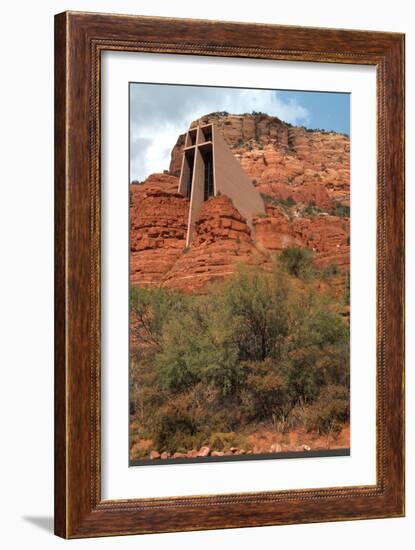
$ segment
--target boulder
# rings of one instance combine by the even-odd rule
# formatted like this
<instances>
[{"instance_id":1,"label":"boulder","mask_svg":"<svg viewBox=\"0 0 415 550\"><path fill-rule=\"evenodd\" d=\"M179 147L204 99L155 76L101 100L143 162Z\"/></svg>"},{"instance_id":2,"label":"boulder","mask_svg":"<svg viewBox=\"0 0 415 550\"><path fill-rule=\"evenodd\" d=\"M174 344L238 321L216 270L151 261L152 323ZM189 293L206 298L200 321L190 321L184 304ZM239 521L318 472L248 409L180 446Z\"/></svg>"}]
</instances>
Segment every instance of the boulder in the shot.
<instances>
[{"instance_id":1,"label":"boulder","mask_svg":"<svg viewBox=\"0 0 415 550\"><path fill-rule=\"evenodd\" d=\"M210 452L210 448L207 446L202 446L198 452L197 455L199 457L205 457L209 456Z\"/></svg>"}]
</instances>

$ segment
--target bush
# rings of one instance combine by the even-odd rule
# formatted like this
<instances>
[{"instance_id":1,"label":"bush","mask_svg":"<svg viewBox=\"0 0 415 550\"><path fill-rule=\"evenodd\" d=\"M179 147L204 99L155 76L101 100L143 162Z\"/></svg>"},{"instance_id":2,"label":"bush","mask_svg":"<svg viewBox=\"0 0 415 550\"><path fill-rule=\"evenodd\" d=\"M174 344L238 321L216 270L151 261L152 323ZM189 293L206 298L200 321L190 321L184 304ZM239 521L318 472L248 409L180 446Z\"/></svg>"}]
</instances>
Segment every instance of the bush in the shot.
<instances>
[{"instance_id":1,"label":"bush","mask_svg":"<svg viewBox=\"0 0 415 550\"><path fill-rule=\"evenodd\" d=\"M205 429L207 421L204 409L198 402L194 391L190 391L174 396L170 395L168 399L156 410L154 410L149 425L150 430L149 434L154 441L158 451L179 452L183 452L202 445L206 438Z\"/></svg>"},{"instance_id":2,"label":"bush","mask_svg":"<svg viewBox=\"0 0 415 550\"><path fill-rule=\"evenodd\" d=\"M323 389L318 398L313 404L302 408L294 412L304 428L308 431L316 431L320 434L325 434L336 433L340 431L342 426L349 418L349 392L347 387L341 386L329 386Z\"/></svg>"},{"instance_id":3,"label":"bush","mask_svg":"<svg viewBox=\"0 0 415 550\"><path fill-rule=\"evenodd\" d=\"M229 116L229 112L225 111L217 111L215 112L210 113L204 118L215 117Z\"/></svg>"},{"instance_id":4,"label":"bush","mask_svg":"<svg viewBox=\"0 0 415 550\"><path fill-rule=\"evenodd\" d=\"M282 343L288 333L288 288L276 265L273 275L268 275L258 270L244 268L240 268L237 276L230 279L222 288L220 292L222 304L222 309L218 307L220 319L225 320L229 333L229 337L237 347L239 360L263 361L267 357L279 358Z\"/></svg>"},{"instance_id":5,"label":"bush","mask_svg":"<svg viewBox=\"0 0 415 550\"><path fill-rule=\"evenodd\" d=\"M187 298L183 294L176 292L166 292L161 289L144 289L136 287L132 287L130 291L130 315L135 318L137 325L136 336L140 342L151 345L160 345L161 335L165 323L169 318L178 316L184 310Z\"/></svg>"},{"instance_id":6,"label":"bush","mask_svg":"<svg viewBox=\"0 0 415 550\"><path fill-rule=\"evenodd\" d=\"M200 297L194 297L186 311L182 312L180 317L171 318L164 326L163 345L156 357L162 387L174 392L178 392L188 389L198 383L213 384L225 395L233 392L240 382L241 368L239 361L237 345L231 335L231 326L226 327L224 320L228 318L227 313L213 294L210 300Z\"/></svg>"},{"instance_id":7,"label":"bush","mask_svg":"<svg viewBox=\"0 0 415 550\"><path fill-rule=\"evenodd\" d=\"M244 388L244 394L242 402L242 409L248 421L265 421L270 419L275 429L276 419L284 418L290 407L289 396L287 391L287 387L282 370L277 362L267 359L261 363L257 362L248 364L248 373Z\"/></svg>"},{"instance_id":8,"label":"bush","mask_svg":"<svg viewBox=\"0 0 415 550\"><path fill-rule=\"evenodd\" d=\"M249 448L249 444L246 439L242 436L233 432L214 432L209 438L207 443L211 450L222 451L229 451L231 447L244 448L245 450Z\"/></svg>"},{"instance_id":9,"label":"bush","mask_svg":"<svg viewBox=\"0 0 415 550\"><path fill-rule=\"evenodd\" d=\"M268 204L274 206L278 206L282 208L287 211L291 209L292 207L296 205L296 201L295 200L291 195L286 199L278 198L268 195L264 193L261 193L261 196L265 204Z\"/></svg>"},{"instance_id":10,"label":"bush","mask_svg":"<svg viewBox=\"0 0 415 550\"><path fill-rule=\"evenodd\" d=\"M304 207L302 211L302 215L308 216L310 217L314 217L320 213L324 211L316 205L314 201L311 201Z\"/></svg>"},{"instance_id":11,"label":"bush","mask_svg":"<svg viewBox=\"0 0 415 550\"><path fill-rule=\"evenodd\" d=\"M342 217L350 217L350 207L341 203L337 202L335 202L335 203L332 210L332 215Z\"/></svg>"},{"instance_id":12,"label":"bush","mask_svg":"<svg viewBox=\"0 0 415 550\"><path fill-rule=\"evenodd\" d=\"M199 433L196 425L192 423L191 418L185 414L181 414L177 411L173 410L168 410L157 418L157 428L154 439L158 452L166 451L171 453L178 452L184 452L195 447L200 447L203 440L204 434Z\"/></svg>"},{"instance_id":13,"label":"bush","mask_svg":"<svg viewBox=\"0 0 415 550\"><path fill-rule=\"evenodd\" d=\"M323 269L321 274L323 278L330 277L334 276L338 274L339 274L339 268L337 264L329 264Z\"/></svg>"},{"instance_id":14,"label":"bush","mask_svg":"<svg viewBox=\"0 0 415 550\"><path fill-rule=\"evenodd\" d=\"M236 442L241 433L258 424L277 430L296 422L322 433L335 430L348 415L349 354L348 325L337 311L338 304L329 296L323 298L315 293L312 284L295 285L292 293L293 277L302 277L311 267L311 251L293 248L285 250L270 272L251 267L240 267L236 274L223 283L209 287L206 295L189 295L161 289L131 289L131 314L137 319L138 352L130 358L130 386L131 418L134 425L134 443L141 439L151 439L158 451L181 452L206 444L217 450L227 450L229 446L246 447L246 441Z\"/></svg>"},{"instance_id":15,"label":"bush","mask_svg":"<svg viewBox=\"0 0 415 550\"><path fill-rule=\"evenodd\" d=\"M311 250L302 248L288 247L283 250L280 256L280 260L290 274L298 278L307 279L311 277L313 273L312 267L313 259L313 254Z\"/></svg>"},{"instance_id":16,"label":"bush","mask_svg":"<svg viewBox=\"0 0 415 550\"><path fill-rule=\"evenodd\" d=\"M302 299L291 307L290 338L287 352L287 359L282 366L285 383L293 406L297 403L310 403L316 398L323 387L333 384L348 384L349 368L349 331L348 326L337 312L331 310L327 301L319 298L311 291L307 294L303 295Z\"/></svg>"}]
</instances>

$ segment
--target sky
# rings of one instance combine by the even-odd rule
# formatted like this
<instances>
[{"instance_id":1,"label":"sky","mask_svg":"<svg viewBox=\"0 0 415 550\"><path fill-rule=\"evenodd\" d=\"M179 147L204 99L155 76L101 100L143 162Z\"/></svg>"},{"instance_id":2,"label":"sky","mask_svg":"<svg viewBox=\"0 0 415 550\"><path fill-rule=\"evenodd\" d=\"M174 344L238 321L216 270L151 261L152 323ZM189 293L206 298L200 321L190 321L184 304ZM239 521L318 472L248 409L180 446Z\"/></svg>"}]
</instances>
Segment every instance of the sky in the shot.
<instances>
[{"instance_id":1,"label":"sky","mask_svg":"<svg viewBox=\"0 0 415 550\"><path fill-rule=\"evenodd\" d=\"M322 129L350 134L350 94L344 93L290 91L172 85L164 84L150 84L130 83L130 181L142 181L151 174L169 169L170 153L179 135L185 132L192 121L204 115L218 111L227 111L232 114L240 114L255 111L263 112L289 123L314 129Z\"/></svg>"}]
</instances>

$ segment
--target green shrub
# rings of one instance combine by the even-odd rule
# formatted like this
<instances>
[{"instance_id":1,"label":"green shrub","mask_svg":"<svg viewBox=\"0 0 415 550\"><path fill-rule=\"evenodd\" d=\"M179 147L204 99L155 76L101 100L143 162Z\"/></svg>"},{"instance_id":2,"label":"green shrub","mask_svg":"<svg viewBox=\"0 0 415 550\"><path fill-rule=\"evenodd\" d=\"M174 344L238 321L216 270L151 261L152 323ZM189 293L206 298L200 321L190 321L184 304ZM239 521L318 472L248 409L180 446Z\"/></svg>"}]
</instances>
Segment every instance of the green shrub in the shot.
<instances>
[{"instance_id":1,"label":"green shrub","mask_svg":"<svg viewBox=\"0 0 415 550\"><path fill-rule=\"evenodd\" d=\"M331 277L336 275L339 274L339 268L337 264L329 264L323 269L321 273L322 277Z\"/></svg>"},{"instance_id":2,"label":"green shrub","mask_svg":"<svg viewBox=\"0 0 415 550\"><path fill-rule=\"evenodd\" d=\"M270 421L274 424L275 419L284 417L290 408L289 395L282 370L277 362L268 359L262 362L249 363L247 367L248 373L244 387L244 395L242 401L242 409L248 421Z\"/></svg>"},{"instance_id":3,"label":"green shrub","mask_svg":"<svg viewBox=\"0 0 415 550\"><path fill-rule=\"evenodd\" d=\"M161 289L144 289L133 286L130 290L130 312L137 322L137 328L136 335L139 341L151 345L159 345L164 324L170 317L174 317L180 315L184 308L187 300L186 296L177 292L166 292Z\"/></svg>"},{"instance_id":4,"label":"green shrub","mask_svg":"<svg viewBox=\"0 0 415 550\"><path fill-rule=\"evenodd\" d=\"M264 193L261 193L261 196L264 201L265 204L268 204L274 206L278 206L284 209L285 210L290 210L293 206L297 205L295 200L291 195L286 199L278 198L268 195Z\"/></svg>"},{"instance_id":5,"label":"green shrub","mask_svg":"<svg viewBox=\"0 0 415 550\"><path fill-rule=\"evenodd\" d=\"M308 216L310 217L314 217L319 214L323 212L323 210L316 205L314 201L310 201L302 210L302 215Z\"/></svg>"},{"instance_id":6,"label":"green shrub","mask_svg":"<svg viewBox=\"0 0 415 550\"><path fill-rule=\"evenodd\" d=\"M221 291L222 311L220 307L215 310L220 312L220 319L225 320L230 339L236 345L239 360L263 361L267 357L276 357L280 355L282 343L288 333L288 288L279 270L275 267L274 273L269 275L258 270L240 267L237 275L224 284Z\"/></svg>"},{"instance_id":7,"label":"green shrub","mask_svg":"<svg viewBox=\"0 0 415 550\"><path fill-rule=\"evenodd\" d=\"M312 404L304 407L297 411L297 416L306 431L316 431L320 434L327 434L339 432L342 426L349 418L349 392L347 387L341 386L328 386L322 390L317 400Z\"/></svg>"},{"instance_id":8,"label":"green shrub","mask_svg":"<svg viewBox=\"0 0 415 550\"><path fill-rule=\"evenodd\" d=\"M165 324L163 335L163 346L156 357L162 387L174 392L178 392L188 389L198 383L215 384L221 391L225 395L233 392L240 382L241 368L238 358L238 352L237 345L231 335L231 326L226 327L224 321L228 316L221 306L220 301L216 302L216 297L212 296L210 301L202 298L193 300L189 309L182 313L180 317L172 318Z\"/></svg>"},{"instance_id":9,"label":"green shrub","mask_svg":"<svg viewBox=\"0 0 415 550\"><path fill-rule=\"evenodd\" d=\"M282 252L280 256L280 260L290 274L298 278L310 278L313 272L312 268L313 258L313 254L311 250L302 248L292 247L287 247Z\"/></svg>"},{"instance_id":10,"label":"green shrub","mask_svg":"<svg viewBox=\"0 0 415 550\"><path fill-rule=\"evenodd\" d=\"M231 447L243 448L246 450L250 447L246 439L242 436L233 432L213 432L209 438L207 443L211 450L222 451L229 451Z\"/></svg>"},{"instance_id":11,"label":"green shrub","mask_svg":"<svg viewBox=\"0 0 415 550\"><path fill-rule=\"evenodd\" d=\"M336 201L331 211L332 215L342 217L350 217L350 207Z\"/></svg>"},{"instance_id":12,"label":"green shrub","mask_svg":"<svg viewBox=\"0 0 415 550\"><path fill-rule=\"evenodd\" d=\"M130 386L131 418L134 425L134 443L141 439L151 439L158 451L181 452L206 444L217 450L226 450L231 446L246 448L247 442L237 438L251 426L261 425L277 431L296 423L321 433L335 430L348 418L349 352L349 326L337 311L338 305L332 297L316 294L312 283L294 283L293 277L302 277L311 270L312 255L309 250L292 248L284 251L269 273L254 267L239 267L236 273L226 281L209 287L206 295L185 294L161 289L132 289L130 298L131 312L138 324L137 333L138 351L130 357Z\"/></svg>"},{"instance_id":13,"label":"green shrub","mask_svg":"<svg viewBox=\"0 0 415 550\"><path fill-rule=\"evenodd\" d=\"M210 113L204 118L215 117L224 117L229 115L229 112L225 111L218 111Z\"/></svg>"},{"instance_id":14,"label":"green shrub","mask_svg":"<svg viewBox=\"0 0 415 550\"><path fill-rule=\"evenodd\" d=\"M177 452L183 452L201 445L205 437L204 430L204 416L201 412L191 393L187 392L177 396L172 396L157 410L153 411L150 427L150 433L158 451Z\"/></svg>"}]
</instances>

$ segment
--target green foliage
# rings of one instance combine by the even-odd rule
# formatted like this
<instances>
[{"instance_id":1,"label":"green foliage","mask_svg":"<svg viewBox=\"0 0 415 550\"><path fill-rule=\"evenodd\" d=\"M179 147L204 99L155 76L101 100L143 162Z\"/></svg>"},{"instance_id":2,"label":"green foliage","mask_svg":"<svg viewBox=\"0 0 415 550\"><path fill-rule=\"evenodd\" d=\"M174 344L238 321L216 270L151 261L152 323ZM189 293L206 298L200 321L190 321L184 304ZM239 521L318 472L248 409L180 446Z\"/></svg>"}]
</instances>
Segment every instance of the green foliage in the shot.
<instances>
[{"instance_id":1,"label":"green foliage","mask_svg":"<svg viewBox=\"0 0 415 550\"><path fill-rule=\"evenodd\" d=\"M272 203L276 200L274 198L269 195L262 193L260 193L261 196L264 202L264 203L269 204L274 204Z\"/></svg>"},{"instance_id":2,"label":"green foliage","mask_svg":"<svg viewBox=\"0 0 415 550\"><path fill-rule=\"evenodd\" d=\"M318 398L315 402L310 405L297 409L294 413L300 422L307 431L316 431L320 434L327 434L339 432L343 423L349 419L349 394L348 390L345 386L331 385L322 389Z\"/></svg>"},{"instance_id":3,"label":"green foliage","mask_svg":"<svg viewBox=\"0 0 415 550\"><path fill-rule=\"evenodd\" d=\"M210 448L220 451L229 451L232 447L245 448L245 450L250 446L246 439L242 436L233 432L213 432L209 438L207 443Z\"/></svg>"},{"instance_id":4,"label":"green foliage","mask_svg":"<svg viewBox=\"0 0 415 550\"><path fill-rule=\"evenodd\" d=\"M331 211L332 215L342 217L350 217L350 207L336 201Z\"/></svg>"},{"instance_id":5,"label":"green foliage","mask_svg":"<svg viewBox=\"0 0 415 550\"><path fill-rule=\"evenodd\" d=\"M329 264L323 269L321 274L323 278L326 278L334 276L339 274L339 268L337 264Z\"/></svg>"},{"instance_id":6,"label":"green foliage","mask_svg":"<svg viewBox=\"0 0 415 550\"><path fill-rule=\"evenodd\" d=\"M208 113L210 114L206 115L206 118L211 117L219 117L223 116L224 117L229 115L229 112L225 111L215 111L217 112Z\"/></svg>"},{"instance_id":7,"label":"green foliage","mask_svg":"<svg viewBox=\"0 0 415 550\"><path fill-rule=\"evenodd\" d=\"M288 353L289 360L284 363L284 375L292 402L308 403L316 399L321 388L330 384L337 384L348 385L349 371L348 367L349 353L349 328L338 313L330 309L330 305L327 301L317 298L315 294L311 292L300 301L296 303L292 310L291 337Z\"/></svg>"},{"instance_id":8,"label":"green foliage","mask_svg":"<svg viewBox=\"0 0 415 550\"><path fill-rule=\"evenodd\" d=\"M275 360L268 358L260 362L251 362L247 364L247 375L242 398L242 409L248 421L259 421L270 418L274 425L274 419L284 417L287 413L290 407L290 397L288 392L287 381L280 361Z\"/></svg>"},{"instance_id":9,"label":"green foliage","mask_svg":"<svg viewBox=\"0 0 415 550\"><path fill-rule=\"evenodd\" d=\"M156 357L156 361L159 371L161 387L176 392L181 392L200 382L207 384L215 384L221 391L225 395L232 391L239 382L240 374L240 366L238 360L238 351L231 337L230 328L225 326L224 319L219 316L219 310L215 310L215 302L202 299L194 299L190 307L183 311L180 317L172 318L164 325L163 346Z\"/></svg>"},{"instance_id":10,"label":"green foliage","mask_svg":"<svg viewBox=\"0 0 415 550\"><path fill-rule=\"evenodd\" d=\"M301 126L301 128L305 130L305 132L310 133L318 133L329 134L334 132L325 129L319 128L310 128L305 126Z\"/></svg>"},{"instance_id":11,"label":"green foliage","mask_svg":"<svg viewBox=\"0 0 415 550\"><path fill-rule=\"evenodd\" d=\"M231 337L238 350L238 359L243 360L263 361L267 357L279 357L281 342L288 334L288 316L287 303L288 289L280 271L276 268L272 276L266 276L261 271L240 267L237 276L229 280L222 288L220 294L222 302L222 308L217 308L220 312L220 318L224 319Z\"/></svg>"},{"instance_id":12,"label":"green foliage","mask_svg":"<svg viewBox=\"0 0 415 550\"><path fill-rule=\"evenodd\" d=\"M302 215L304 216L314 217L319 214L323 212L324 211L317 206L316 205L314 201L310 201L302 210Z\"/></svg>"},{"instance_id":13,"label":"green foliage","mask_svg":"<svg viewBox=\"0 0 415 550\"><path fill-rule=\"evenodd\" d=\"M269 204L273 206L278 206L283 208L284 210L289 211L292 207L296 205L296 203L295 199L291 196L290 196L286 199L278 199L269 195L261 193L261 196L264 201L265 204Z\"/></svg>"},{"instance_id":14,"label":"green foliage","mask_svg":"<svg viewBox=\"0 0 415 550\"><path fill-rule=\"evenodd\" d=\"M287 247L281 252L280 260L290 274L298 278L307 279L311 278L313 272L312 268L313 254L311 250L303 248L291 247Z\"/></svg>"},{"instance_id":15,"label":"green foliage","mask_svg":"<svg viewBox=\"0 0 415 550\"><path fill-rule=\"evenodd\" d=\"M236 149L238 148L246 145L246 142L241 138L239 138L231 147L232 149ZM249 150L249 146L248 144L248 148ZM252 150L252 147L251 148Z\"/></svg>"},{"instance_id":16,"label":"green foliage","mask_svg":"<svg viewBox=\"0 0 415 550\"><path fill-rule=\"evenodd\" d=\"M166 292L160 289L143 289L136 287L132 287L130 291L130 312L136 319L138 323L138 329L137 334L140 341L149 344L160 344L161 335L164 324L168 318L178 316L184 310L186 302L186 297L180 293L172 292Z\"/></svg>"},{"instance_id":17,"label":"green foliage","mask_svg":"<svg viewBox=\"0 0 415 550\"><path fill-rule=\"evenodd\" d=\"M132 289L130 299L132 315L138 320L134 328L140 349L131 359L130 390L131 414L138 421L139 429L138 437L152 439L158 451L182 452L207 444L214 450L227 450L232 446L247 448L248 443L241 434L250 425L264 424L275 430L290 425L299 425L324 433L335 430L348 416L349 354L348 325L337 311L337 304L327 296L318 295L304 283L304 290L299 290L297 281L294 292L292 276L301 278L305 270L310 269L311 258L303 249L288 249L269 273L256 268L240 267L237 273L224 283L210 286L206 295L191 295L160 289Z\"/></svg>"}]
</instances>

